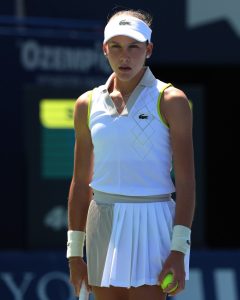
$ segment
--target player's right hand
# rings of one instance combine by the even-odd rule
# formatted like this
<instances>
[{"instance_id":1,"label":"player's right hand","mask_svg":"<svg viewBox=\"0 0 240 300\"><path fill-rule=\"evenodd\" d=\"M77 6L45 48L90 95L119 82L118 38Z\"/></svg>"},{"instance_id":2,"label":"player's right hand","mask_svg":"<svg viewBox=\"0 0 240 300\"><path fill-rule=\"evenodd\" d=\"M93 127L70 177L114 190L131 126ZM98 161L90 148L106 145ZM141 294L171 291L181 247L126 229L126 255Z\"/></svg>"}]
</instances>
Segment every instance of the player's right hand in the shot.
<instances>
[{"instance_id":1,"label":"player's right hand","mask_svg":"<svg viewBox=\"0 0 240 300\"><path fill-rule=\"evenodd\" d=\"M85 262L82 257L70 257L69 260L70 277L70 281L74 288L75 295L78 297L79 295L81 286L83 281L85 281L86 286L89 291L91 290L91 288L88 284L87 267L86 263Z\"/></svg>"}]
</instances>

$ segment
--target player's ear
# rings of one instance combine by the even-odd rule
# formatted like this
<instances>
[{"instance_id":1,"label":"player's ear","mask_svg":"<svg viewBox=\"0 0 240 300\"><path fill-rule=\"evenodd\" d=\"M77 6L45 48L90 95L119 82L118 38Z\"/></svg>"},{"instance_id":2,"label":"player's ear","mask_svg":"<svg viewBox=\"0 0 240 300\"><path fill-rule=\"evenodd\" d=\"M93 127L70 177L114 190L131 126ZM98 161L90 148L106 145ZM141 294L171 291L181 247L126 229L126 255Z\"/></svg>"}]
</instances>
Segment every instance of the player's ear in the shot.
<instances>
[{"instance_id":1,"label":"player's ear","mask_svg":"<svg viewBox=\"0 0 240 300\"><path fill-rule=\"evenodd\" d=\"M151 54L152 56L153 46L153 42L152 44L151 42L147 44L146 54L146 58L150 58Z\"/></svg>"},{"instance_id":2,"label":"player's ear","mask_svg":"<svg viewBox=\"0 0 240 300\"><path fill-rule=\"evenodd\" d=\"M107 56L107 49L106 44L103 44L102 48L103 52L104 55Z\"/></svg>"}]
</instances>

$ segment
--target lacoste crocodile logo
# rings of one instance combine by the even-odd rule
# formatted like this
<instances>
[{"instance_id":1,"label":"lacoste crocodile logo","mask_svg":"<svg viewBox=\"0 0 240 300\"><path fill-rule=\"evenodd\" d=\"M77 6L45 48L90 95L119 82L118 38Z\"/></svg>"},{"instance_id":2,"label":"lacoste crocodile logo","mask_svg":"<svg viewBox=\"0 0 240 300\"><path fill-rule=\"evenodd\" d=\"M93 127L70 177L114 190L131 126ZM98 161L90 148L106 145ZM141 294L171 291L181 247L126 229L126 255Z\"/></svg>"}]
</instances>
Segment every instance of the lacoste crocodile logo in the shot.
<instances>
[{"instance_id":1,"label":"lacoste crocodile logo","mask_svg":"<svg viewBox=\"0 0 240 300\"><path fill-rule=\"evenodd\" d=\"M129 25L130 27L131 24L132 23L126 20L121 20L119 23L119 25Z\"/></svg>"},{"instance_id":2,"label":"lacoste crocodile logo","mask_svg":"<svg viewBox=\"0 0 240 300\"><path fill-rule=\"evenodd\" d=\"M148 115L142 114L140 114L139 117L139 119L148 119Z\"/></svg>"}]
</instances>

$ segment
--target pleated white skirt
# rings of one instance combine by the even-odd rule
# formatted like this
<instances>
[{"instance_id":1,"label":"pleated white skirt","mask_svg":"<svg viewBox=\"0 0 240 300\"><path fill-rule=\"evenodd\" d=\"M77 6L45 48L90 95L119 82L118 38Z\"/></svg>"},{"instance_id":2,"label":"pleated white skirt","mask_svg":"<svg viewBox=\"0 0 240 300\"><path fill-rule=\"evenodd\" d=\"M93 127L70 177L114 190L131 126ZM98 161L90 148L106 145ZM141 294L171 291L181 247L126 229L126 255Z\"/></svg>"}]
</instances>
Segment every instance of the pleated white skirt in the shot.
<instances>
[{"instance_id":1,"label":"pleated white skirt","mask_svg":"<svg viewBox=\"0 0 240 300\"><path fill-rule=\"evenodd\" d=\"M158 284L158 277L162 269L163 264L170 252L171 237L172 233L173 221L175 213L175 202L171 199L167 201L139 203L115 203L111 205L112 213L112 219L110 227L109 239L107 240L106 251L104 258L104 262L95 262L95 266L102 265L101 278L98 278L98 283L95 284L104 287L114 286L123 287L135 287L143 285L154 285ZM189 273L189 253L185 255L185 265L186 279L188 279ZM100 249L93 255L101 257L97 253L102 251L102 246L96 244L95 248L100 246ZM94 267L90 266L90 272L94 272ZM103 204L95 203L96 208ZM91 255L88 259L91 266ZM90 278L90 284L94 284ZM106 203L104 208L106 211ZM95 273L99 273L98 269ZM101 222L104 222L103 217ZM98 237L99 241L102 238Z\"/></svg>"}]
</instances>

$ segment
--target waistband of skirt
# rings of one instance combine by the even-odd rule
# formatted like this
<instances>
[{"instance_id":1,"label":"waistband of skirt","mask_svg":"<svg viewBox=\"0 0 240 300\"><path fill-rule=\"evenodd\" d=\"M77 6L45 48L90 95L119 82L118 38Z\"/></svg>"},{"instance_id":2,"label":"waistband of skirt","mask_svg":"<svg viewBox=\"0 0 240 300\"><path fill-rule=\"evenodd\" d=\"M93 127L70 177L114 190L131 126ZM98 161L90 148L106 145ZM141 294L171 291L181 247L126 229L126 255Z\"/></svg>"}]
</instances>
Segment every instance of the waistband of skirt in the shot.
<instances>
[{"instance_id":1,"label":"waistband of skirt","mask_svg":"<svg viewBox=\"0 0 240 300\"><path fill-rule=\"evenodd\" d=\"M148 196L130 196L113 194L105 193L100 191L94 190L93 189L94 195L94 201L97 203L107 204L118 203L144 203L159 202L170 201L171 199L171 194L154 195Z\"/></svg>"}]
</instances>

